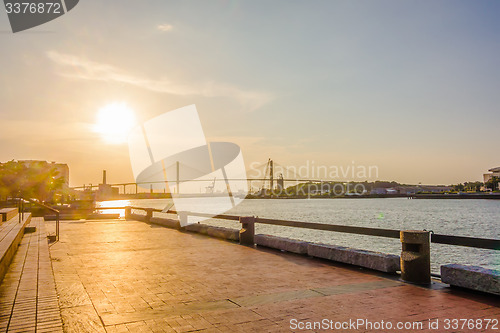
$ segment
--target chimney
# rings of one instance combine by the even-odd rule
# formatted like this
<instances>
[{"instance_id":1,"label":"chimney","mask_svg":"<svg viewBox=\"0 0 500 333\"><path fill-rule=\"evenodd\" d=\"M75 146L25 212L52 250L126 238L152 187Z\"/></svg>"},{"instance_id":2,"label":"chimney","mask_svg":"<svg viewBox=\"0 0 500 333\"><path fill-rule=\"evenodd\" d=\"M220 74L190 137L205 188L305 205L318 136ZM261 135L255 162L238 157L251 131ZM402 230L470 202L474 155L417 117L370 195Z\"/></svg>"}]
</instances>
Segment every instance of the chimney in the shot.
<instances>
[{"instance_id":1,"label":"chimney","mask_svg":"<svg viewBox=\"0 0 500 333\"><path fill-rule=\"evenodd\" d=\"M103 184L106 185L106 170L103 170Z\"/></svg>"}]
</instances>

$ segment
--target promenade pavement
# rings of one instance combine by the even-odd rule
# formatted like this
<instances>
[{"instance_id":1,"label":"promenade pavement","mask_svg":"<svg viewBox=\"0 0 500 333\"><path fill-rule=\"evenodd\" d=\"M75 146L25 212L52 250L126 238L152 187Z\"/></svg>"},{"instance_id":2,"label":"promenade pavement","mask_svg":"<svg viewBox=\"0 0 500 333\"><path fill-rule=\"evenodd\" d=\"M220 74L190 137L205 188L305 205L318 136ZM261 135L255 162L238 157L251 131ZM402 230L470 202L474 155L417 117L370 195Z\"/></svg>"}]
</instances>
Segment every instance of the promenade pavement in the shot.
<instances>
[{"instance_id":1,"label":"promenade pavement","mask_svg":"<svg viewBox=\"0 0 500 333\"><path fill-rule=\"evenodd\" d=\"M499 302L494 298L446 288L429 289L407 284L369 271L288 253L250 248L238 244L134 221L114 220L110 221L77 221L61 223L61 241L51 246L50 252L65 332L266 332L323 331L319 329L302 330L298 328L326 319L330 325L340 322L367 320L373 324L336 330L346 332L388 332L380 326L381 321L393 324L393 331L471 332L496 331L490 329L445 329L446 319L499 319L500 313ZM423 331L416 326L406 330L395 330L399 322L408 325L423 325ZM435 323L437 318L440 330L429 329L429 320Z\"/></svg>"}]
</instances>

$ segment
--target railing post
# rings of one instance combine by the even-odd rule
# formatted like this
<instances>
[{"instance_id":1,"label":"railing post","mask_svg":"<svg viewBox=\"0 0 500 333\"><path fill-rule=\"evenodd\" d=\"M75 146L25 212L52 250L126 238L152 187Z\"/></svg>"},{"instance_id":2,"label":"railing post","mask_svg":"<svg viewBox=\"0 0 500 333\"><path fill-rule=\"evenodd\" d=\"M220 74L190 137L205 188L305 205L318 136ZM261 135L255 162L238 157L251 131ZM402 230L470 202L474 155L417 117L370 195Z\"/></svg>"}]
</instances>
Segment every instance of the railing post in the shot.
<instances>
[{"instance_id":1,"label":"railing post","mask_svg":"<svg viewBox=\"0 0 500 333\"><path fill-rule=\"evenodd\" d=\"M153 216L153 209L151 208L147 208L145 209L146 213L145 222L148 222L148 224Z\"/></svg>"},{"instance_id":2,"label":"railing post","mask_svg":"<svg viewBox=\"0 0 500 333\"><path fill-rule=\"evenodd\" d=\"M239 220L241 224L241 229L239 233L239 241L241 245L252 246L254 246L255 223L255 218L253 216L249 217L240 217Z\"/></svg>"},{"instance_id":3,"label":"railing post","mask_svg":"<svg viewBox=\"0 0 500 333\"><path fill-rule=\"evenodd\" d=\"M132 210L130 206L126 206L128 207L125 207L125 218L126 220L130 220L132 219L131 214L132 216Z\"/></svg>"},{"instance_id":4,"label":"railing post","mask_svg":"<svg viewBox=\"0 0 500 333\"><path fill-rule=\"evenodd\" d=\"M58 212L56 212L56 240L59 241L59 237L60 217L60 213Z\"/></svg>"},{"instance_id":5,"label":"railing post","mask_svg":"<svg viewBox=\"0 0 500 333\"><path fill-rule=\"evenodd\" d=\"M180 228L183 228L187 226L188 222L188 212L184 211L179 211L177 213L179 220Z\"/></svg>"},{"instance_id":6,"label":"railing post","mask_svg":"<svg viewBox=\"0 0 500 333\"><path fill-rule=\"evenodd\" d=\"M401 278L405 281L418 284L428 284L431 282L430 261L430 232L428 231L406 230L408 231L400 231L400 239L402 244L401 263Z\"/></svg>"}]
</instances>

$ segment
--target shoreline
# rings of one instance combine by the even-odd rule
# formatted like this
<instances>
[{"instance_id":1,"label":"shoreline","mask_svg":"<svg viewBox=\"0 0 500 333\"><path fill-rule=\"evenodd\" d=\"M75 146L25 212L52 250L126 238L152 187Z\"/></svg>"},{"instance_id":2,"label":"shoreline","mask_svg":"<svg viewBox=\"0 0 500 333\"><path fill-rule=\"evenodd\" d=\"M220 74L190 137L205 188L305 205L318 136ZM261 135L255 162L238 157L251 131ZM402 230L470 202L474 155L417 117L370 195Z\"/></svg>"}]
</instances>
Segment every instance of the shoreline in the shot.
<instances>
[{"instance_id":1,"label":"shoreline","mask_svg":"<svg viewBox=\"0 0 500 333\"><path fill-rule=\"evenodd\" d=\"M472 199L495 200L500 200L500 193L496 194L417 194L413 195L399 194L358 195L336 196L301 195L299 196L260 196L248 194L244 199L264 199L268 200L277 199L289 200L298 199L374 199L397 198L420 199ZM173 197L169 194L164 194L160 195L156 194L152 195L142 194L138 195L132 194L127 194L106 198L98 198L94 201L110 201L134 199L138 200L141 199L170 199ZM195 194L191 195L186 195L181 197L191 198L213 197L213 194L208 195L200 194ZM221 193L220 196L225 196L226 194Z\"/></svg>"}]
</instances>

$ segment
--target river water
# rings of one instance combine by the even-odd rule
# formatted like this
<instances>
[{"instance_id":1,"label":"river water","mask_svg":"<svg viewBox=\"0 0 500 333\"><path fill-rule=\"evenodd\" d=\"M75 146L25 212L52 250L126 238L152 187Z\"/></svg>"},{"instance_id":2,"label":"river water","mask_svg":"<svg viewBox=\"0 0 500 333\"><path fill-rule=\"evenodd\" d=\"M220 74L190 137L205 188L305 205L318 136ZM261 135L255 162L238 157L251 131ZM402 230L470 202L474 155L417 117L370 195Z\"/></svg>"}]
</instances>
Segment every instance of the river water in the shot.
<instances>
[{"instance_id":1,"label":"river water","mask_svg":"<svg viewBox=\"0 0 500 333\"><path fill-rule=\"evenodd\" d=\"M435 200L427 199L409 200L405 198L373 198L368 199L248 199L225 214L311 222L403 230L432 230L436 233L441 234L500 239L500 200L458 199ZM400 255L401 245L398 239L356 235L325 231L256 224L256 233L261 233L313 242L338 245ZM449 245L431 244L431 264L433 273L439 273L439 266L443 264L456 263L474 265L500 270L500 251L478 249ZM131 206L158 208L162 209L172 201L168 199L143 199L99 202L100 206L114 207ZM212 219L202 223L239 229L239 222Z\"/></svg>"}]
</instances>

